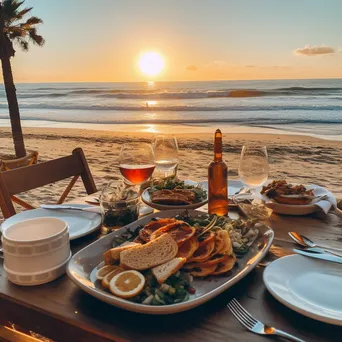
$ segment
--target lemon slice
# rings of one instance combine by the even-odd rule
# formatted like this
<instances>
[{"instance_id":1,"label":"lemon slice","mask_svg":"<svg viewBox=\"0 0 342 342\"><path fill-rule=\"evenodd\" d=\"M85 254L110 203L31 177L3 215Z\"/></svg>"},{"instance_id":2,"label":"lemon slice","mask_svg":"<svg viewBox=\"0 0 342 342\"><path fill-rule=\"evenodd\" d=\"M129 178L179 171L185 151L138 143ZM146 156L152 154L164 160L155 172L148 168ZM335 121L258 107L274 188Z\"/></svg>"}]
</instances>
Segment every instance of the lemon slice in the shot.
<instances>
[{"instance_id":1,"label":"lemon slice","mask_svg":"<svg viewBox=\"0 0 342 342\"><path fill-rule=\"evenodd\" d=\"M107 289L109 288L109 284L111 279L116 275L125 271L124 269L118 266L116 268L109 273L103 278L101 283L104 288Z\"/></svg>"},{"instance_id":2,"label":"lemon slice","mask_svg":"<svg viewBox=\"0 0 342 342\"><path fill-rule=\"evenodd\" d=\"M109 273L114 270L117 266L107 265L99 269L96 273L96 278L99 280L103 280L104 277Z\"/></svg>"},{"instance_id":3,"label":"lemon slice","mask_svg":"<svg viewBox=\"0 0 342 342\"><path fill-rule=\"evenodd\" d=\"M139 294L143 290L145 283L145 278L140 272L133 270L129 270L118 274L112 278L109 284L109 288L112 293L117 296L123 298L130 298L135 296Z\"/></svg>"}]
</instances>

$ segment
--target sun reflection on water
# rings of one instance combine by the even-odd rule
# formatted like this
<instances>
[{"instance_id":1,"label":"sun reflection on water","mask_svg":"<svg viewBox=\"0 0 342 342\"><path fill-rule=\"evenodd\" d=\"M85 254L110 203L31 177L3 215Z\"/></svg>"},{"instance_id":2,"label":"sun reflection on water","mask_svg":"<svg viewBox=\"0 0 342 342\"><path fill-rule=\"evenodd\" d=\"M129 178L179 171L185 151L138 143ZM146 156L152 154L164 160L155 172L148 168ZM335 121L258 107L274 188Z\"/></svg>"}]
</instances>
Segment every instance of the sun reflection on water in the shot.
<instances>
[{"instance_id":1,"label":"sun reflection on water","mask_svg":"<svg viewBox=\"0 0 342 342\"><path fill-rule=\"evenodd\" d=\"M156 125L150 124L144 124L143 127L142 132L155 133L159 133L159 131Z\"/></svg>"},{"instance_id":2,"label":"sun reflection on water","mask_svg":"<svg viewBox=\"0 0 342 342\"><path fill-rule=\"evenodd\" d=\"M153 100L149 100L147 101L146 102L146 106L152 106L157 104L158 102Z\"/></svg>"}]
</instances>

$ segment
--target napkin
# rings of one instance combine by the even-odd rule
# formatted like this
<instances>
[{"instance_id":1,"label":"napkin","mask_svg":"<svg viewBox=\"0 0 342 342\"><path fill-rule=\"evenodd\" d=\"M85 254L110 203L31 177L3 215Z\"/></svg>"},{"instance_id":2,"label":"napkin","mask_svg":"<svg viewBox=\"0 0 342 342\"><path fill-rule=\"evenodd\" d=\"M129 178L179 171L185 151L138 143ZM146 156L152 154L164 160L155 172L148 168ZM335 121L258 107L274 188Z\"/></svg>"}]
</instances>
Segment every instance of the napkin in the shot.
<instances>
[{"instance_id":1,"label":"napkin","mask_svg":"<svg viewBox=\"0 0 342 342\"><path fill-rule=\"evenodd\" d=\"M335 208L337 207L337 201L333 194L326 189L322 187L315 185L311 185L310 188L314 190L315 197L316 196L327 196L327 199L323 200L319 200L318 202L312 203L322 209L325 214L329 214L328 213L332 206Z\"/></svg>"}]
</instances>

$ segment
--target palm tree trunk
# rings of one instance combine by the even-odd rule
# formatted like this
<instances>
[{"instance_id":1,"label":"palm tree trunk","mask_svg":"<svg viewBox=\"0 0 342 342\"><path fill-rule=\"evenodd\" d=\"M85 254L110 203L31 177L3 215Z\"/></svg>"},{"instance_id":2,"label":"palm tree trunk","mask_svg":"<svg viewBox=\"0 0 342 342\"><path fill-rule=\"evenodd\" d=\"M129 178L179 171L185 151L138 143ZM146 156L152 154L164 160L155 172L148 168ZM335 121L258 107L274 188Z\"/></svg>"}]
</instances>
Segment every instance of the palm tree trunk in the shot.
<instances>
[{"instance_id":1,"label":"palm tree trunk","mask_svg":"<svg viewBox=\"0 0 342 342\"><path fill-rule=\"evenodd\" d=\"M12 134L14 143L15 153L18 158L26 156L26 151L23 138L19 109L17 98L15 84L14 86L12 71L11 67L10 58L4 57L1 59L2 63L2 69L5 88L8 104L10 119L12 130Z\"/></svg>"}]
</instances>

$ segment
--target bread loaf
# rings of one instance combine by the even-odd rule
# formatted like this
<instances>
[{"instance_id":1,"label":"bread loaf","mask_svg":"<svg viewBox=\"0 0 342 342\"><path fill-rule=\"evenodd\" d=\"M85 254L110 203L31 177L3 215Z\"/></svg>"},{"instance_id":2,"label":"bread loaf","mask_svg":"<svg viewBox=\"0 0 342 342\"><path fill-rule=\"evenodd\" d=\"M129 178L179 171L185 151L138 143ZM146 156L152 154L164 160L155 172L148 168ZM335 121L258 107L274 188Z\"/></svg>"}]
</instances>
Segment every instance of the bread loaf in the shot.
<instances>
[{"instance_id":1,"label":"bread loaf","mask_svg":"<svg viewBox=\"0 0 342 342\"><path fill-rule=\"evenodd\" d=\"M155 267L151 269L154 276L155 276L159 284L163 284L170 276L178 271L183 265L186 261L186 258L178 257L172 259L165 263Z\"/></svg>"},{"instance_id":2,"label":"bread loaf","mask_svg":"<svg viewBox=\"0 0 342 342\"><path fill-rule=\"evenodd\" d=\"M177 244L173 238L169 234L165 233L159 237L143 245L128 249L121 252L120 257L120 265L127 269L141 270L145 270L159 265L164 263L172 259L176 256L178 252L178 248Z\"/></svg>"}]
</instances>

